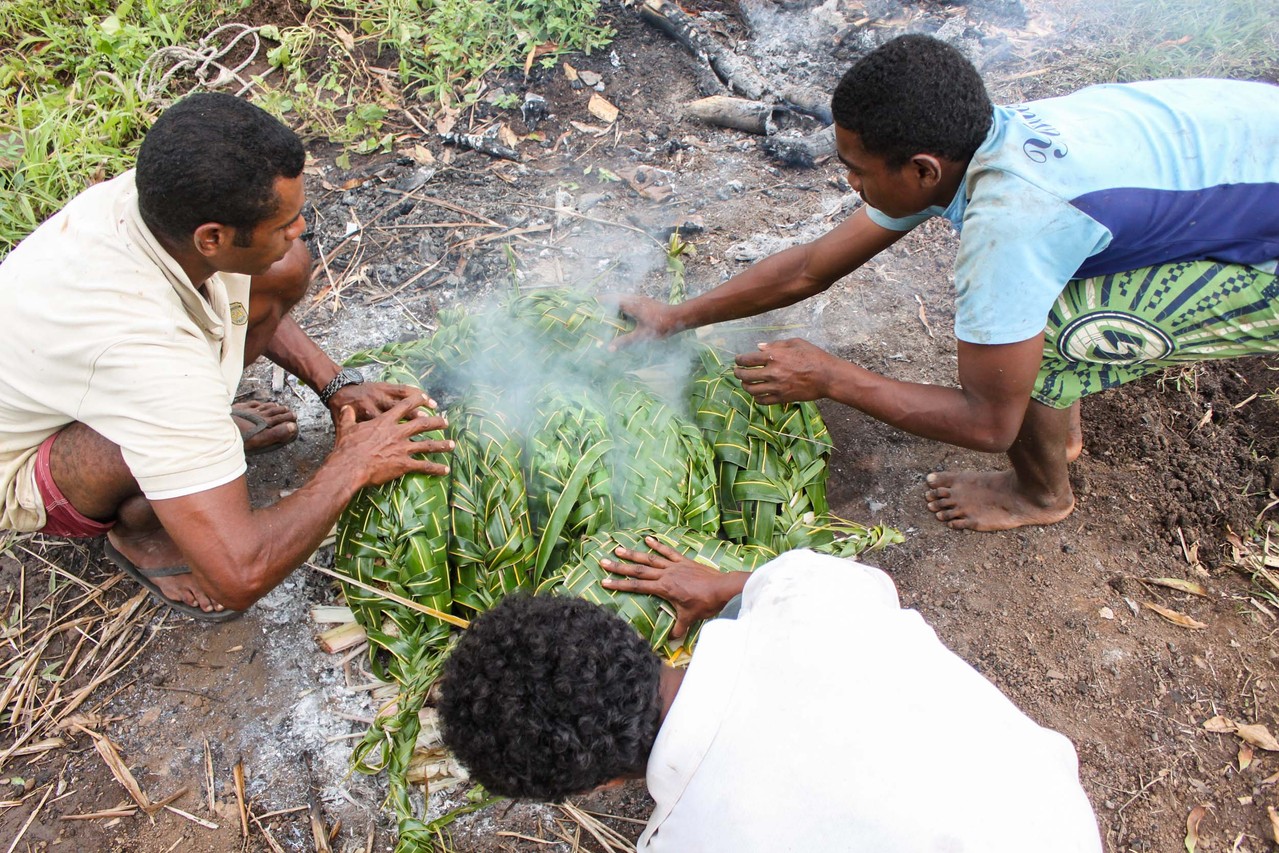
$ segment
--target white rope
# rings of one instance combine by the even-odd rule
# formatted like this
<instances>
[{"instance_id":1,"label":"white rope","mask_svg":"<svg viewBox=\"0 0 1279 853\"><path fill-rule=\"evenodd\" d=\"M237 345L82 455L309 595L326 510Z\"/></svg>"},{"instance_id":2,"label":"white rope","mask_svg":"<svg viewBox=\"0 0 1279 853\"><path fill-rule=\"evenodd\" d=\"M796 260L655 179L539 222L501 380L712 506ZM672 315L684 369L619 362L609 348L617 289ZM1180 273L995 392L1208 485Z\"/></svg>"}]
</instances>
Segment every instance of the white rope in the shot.
<instances>
[{"instance_id":1,"label":"white rope","mask_svg":"<svg viewBox=\"0 0 1279 853\"><path fill-rule=\"evenodd\" d=\"M201 39L195 47L178 45L161 48L148 57L136 76L135 87L142 101L161 101L173 78L181 72L192 72L196 82L187 91L203 88L211 90L225 86L234 81L240 85L235 94L240 97L254 85L253 80L247 80L240 74L256 59L261 47L258 29L238 22L220 26ZM246 57L233 68L220 62L246 38L251 40L251 47Z\"/></svg>"}]
</instances>

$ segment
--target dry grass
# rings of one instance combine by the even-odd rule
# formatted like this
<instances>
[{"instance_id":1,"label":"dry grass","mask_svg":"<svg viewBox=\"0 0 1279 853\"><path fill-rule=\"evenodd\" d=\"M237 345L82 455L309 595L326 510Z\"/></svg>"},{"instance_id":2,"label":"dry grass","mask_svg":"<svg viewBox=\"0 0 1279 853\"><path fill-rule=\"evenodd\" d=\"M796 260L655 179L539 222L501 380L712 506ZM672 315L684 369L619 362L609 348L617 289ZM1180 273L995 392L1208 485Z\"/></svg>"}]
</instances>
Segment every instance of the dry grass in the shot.
<instances>
[{"instance_id":1,"label":"dry grass","mask_svg":"<svg viewBox=\"0 0 1279 853\"><path fill-rule=\"evenodd\" d=\"M149 645L163 621L151 625L157 606L130 584L119 585L124 576L105 572L95 565L86 546L32 535L10 535L0 545L0 771L17 758L36 756L65 746L69 730L87 725L110 697L91 709L86 704L97 688L112 681Z\"/></svg>"}]
</instances>

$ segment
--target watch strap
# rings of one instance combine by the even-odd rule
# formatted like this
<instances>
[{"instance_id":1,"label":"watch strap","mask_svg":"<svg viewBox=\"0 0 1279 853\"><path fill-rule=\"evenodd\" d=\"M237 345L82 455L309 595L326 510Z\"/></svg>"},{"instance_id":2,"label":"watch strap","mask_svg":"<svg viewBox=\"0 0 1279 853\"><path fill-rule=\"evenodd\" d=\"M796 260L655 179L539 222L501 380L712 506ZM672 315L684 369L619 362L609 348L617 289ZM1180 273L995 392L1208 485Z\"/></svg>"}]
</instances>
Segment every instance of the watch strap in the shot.
<instances>
[{"instance_id":1,"label":"watch strap","mask_svg":"<svg viewBox=\"0 0 1279 853\"><path fill-rule=\"evenodd\" d=\"M352 368L343 368L318 393L319 400L322 404L327 405L334 394L342 388L351 385L356 385L364 383L364 377L359 372Z\"/></svg>"}]
</instances>

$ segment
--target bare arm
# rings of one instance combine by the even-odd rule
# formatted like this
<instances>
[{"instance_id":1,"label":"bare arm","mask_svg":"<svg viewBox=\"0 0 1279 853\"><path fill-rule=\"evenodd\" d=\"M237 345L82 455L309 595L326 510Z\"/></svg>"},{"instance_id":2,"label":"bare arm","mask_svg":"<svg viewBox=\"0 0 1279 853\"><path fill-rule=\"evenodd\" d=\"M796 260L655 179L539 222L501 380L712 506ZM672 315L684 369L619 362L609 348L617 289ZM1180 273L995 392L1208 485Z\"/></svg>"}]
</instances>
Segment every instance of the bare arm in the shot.
<instances>
[{"instance_id":1,"label":"bare arm","mask_svg":"<svg viewBox=\"0 0 1279 853\"><path fill-rule=\"evenodd\" d=\"M752 316L795 303L823 291L897 241L906 233L885 229L873 222L862 208L817 240L785 250L762 260L707 293L679 305L672 306L641 297L623 297L618 301L622 311L637 321L636 329L616 342L621 345L648 338L661 338L677 332L717 322Z\"/></svg>"},{"instance_id":2,"label":"bare arm","mask_svg":"<svg viewBox=\"0 0 1279 853\"><path fill-rule=\"evenodd\" d=\"M764 404L826 398L852 406L881 421L919 436L985 452L1004 452L1011 446L1019 431L1042 358L1042 334L1021 342L994 346L958 342L960 389L894 380L838 358L802 340L794 339L761 345L758 352L738 356L736 374L751 393Z\"/></svg>"},{"instance_id":3,"label":"bare arm","mask_svg":"<svg viewBox=\"0 0 1279 853\"><path fill-rule=\"evenodd\" d=\"M269 359L297 377L318 393L338 374L340 368L301 328L291 317L286 315L282 318L264 353ZM359 385L349 385L342 388L329 399L328 407L336 425L339 412L345 407L353 407L358 420L367 420L419 393L419 389L403 385L379 382L367 382Z\"/></svg>"},{"instance_id":4,"label":"bare arm","mask_svg":"<svg viewBox=\"0 0 1279 853\"><path fill-rule=\"evenodd\" d=\"M449 468L439 462L421 458L419 454L449 452L452 441L412 441L413 435L445 426L444 419L430 416L421 407L428 403L424 395L415 391L416 396L367 421L357 423L354 409L345 407L338 420L335 447L319 470L302 488L272 506L256 510L251 508L245 478L193 495L151 502L157 517L187 559L197 584L214 600L233 609L244 609L270 590L313 553L356 492L364 486L384 483L410 472L442 476Z\"/></svg>"}]
</instances>

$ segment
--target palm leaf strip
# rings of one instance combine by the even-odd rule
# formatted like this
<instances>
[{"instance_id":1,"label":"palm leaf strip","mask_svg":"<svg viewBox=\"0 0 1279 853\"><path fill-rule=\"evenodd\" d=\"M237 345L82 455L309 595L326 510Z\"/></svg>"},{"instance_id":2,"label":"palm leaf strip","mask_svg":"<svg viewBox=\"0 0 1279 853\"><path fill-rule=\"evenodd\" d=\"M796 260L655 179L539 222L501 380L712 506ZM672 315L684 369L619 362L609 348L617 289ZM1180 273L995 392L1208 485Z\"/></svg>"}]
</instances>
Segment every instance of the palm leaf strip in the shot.
<instances>
[{"instance_id":1,"label":"palm leaf strip","mask_svg":"<svg viewBox=\"0 0 1279 853\"><path fill-rule=\"evenodd\" d=\"M619 615L640 633L655 650L674 657L680 649L691 649L695 642L696 630L678 642L668 641L675 622L674 607L660 597L605 589L600 583L605 578L616 577L599 565L602 559L616 559L614 552L617 547L643 551L650 550L644 538L650 535L699 563L723 572L753 570L777 555L772 550L760 547L737 545L701 532L677 527L609 531L585 538L571 549L563 568L549 577L538 587L538 594L570 595L583 598L606 607Z\"/></svg>"},{"instance_id":2,"label":"palm leaf strip","mask_svg":"<svg viewBox=\"0 0 1279 853\"><path fill-rule=\"evenodd\" d=\"M456 444L451 459L450 517L452 527L448 554L454 571L454 603L473 611L486 611L504 596L519 589L532 588L538 544L533 532L522 466L521 443L506 417L497 408L498 396L490 390L478 390L462 403L451 408L449 434Z\"/></svg>"}]
</instances>

